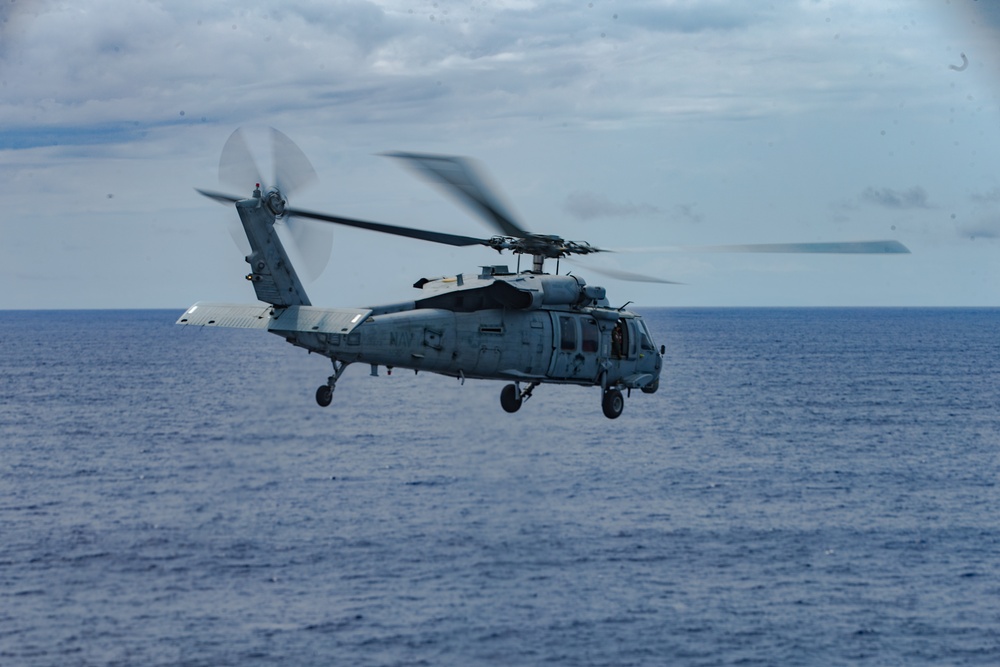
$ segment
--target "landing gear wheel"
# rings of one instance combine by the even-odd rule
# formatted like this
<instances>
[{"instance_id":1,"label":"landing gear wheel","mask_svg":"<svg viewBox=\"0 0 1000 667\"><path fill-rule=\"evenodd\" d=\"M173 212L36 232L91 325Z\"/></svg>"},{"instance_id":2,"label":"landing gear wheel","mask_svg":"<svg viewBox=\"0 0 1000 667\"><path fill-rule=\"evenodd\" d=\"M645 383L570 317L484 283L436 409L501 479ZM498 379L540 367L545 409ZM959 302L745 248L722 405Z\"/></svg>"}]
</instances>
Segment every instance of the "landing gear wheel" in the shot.
<instances>
[{"instance_id":1,"label":"landing gear wheel","mask_svg":"<svg viewBox=\"0 0 1000 667\"><path fill-rule=\"evenodd\" d=\"M609 389L604 394L602 401L602 408L605 416L610 419L616 419L621 415L624 405L624 399L621 392L616 389Z\"/></svg>"},{"instance_id":2,"label":"landing gear wheel","mask_svg":"<svg viewBox=\"0 0 1000 667\"><path fill-rule=\"evenodd\" d=\"M331 404L333 395L333 389L328 385L320 385L316 392L316 400L319 406L326 407Z\"/></svg>"},{"instance_id":3,"label":"landing gear wheel","mask_svg":"<svg viewBox=\"0 0 1000 667\"><path fill-rule=\"evenodd\" d=\"M522 404L522 399L515 384L508 384L502 389L500 397L501 405L506 412L510 413L514 413L518 411Z\"/></svg>"},{"instance_id":4,"label":"landing gear wheel","mask_svg":"<svg viewBox=\"0 0 1000 667\"><path fill-rule=\"evenodd\" d=\"M652 394L656 392L658 388L659 382L659 378L651 383L640 388L643 393Z\"/></svg>"}]
</instances>

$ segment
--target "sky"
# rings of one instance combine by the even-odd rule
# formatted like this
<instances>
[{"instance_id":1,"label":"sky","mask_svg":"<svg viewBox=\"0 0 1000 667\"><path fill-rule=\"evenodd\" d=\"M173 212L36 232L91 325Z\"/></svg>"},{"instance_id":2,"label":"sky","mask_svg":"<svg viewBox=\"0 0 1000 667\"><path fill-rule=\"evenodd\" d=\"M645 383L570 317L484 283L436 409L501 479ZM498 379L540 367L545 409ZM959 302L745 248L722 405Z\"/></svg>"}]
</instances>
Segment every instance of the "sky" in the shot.
<instances>
[{"instance_id":1,"label":"sky","mask_svg":"<svg viewBox=\"0 0 1000 667\"><path fill-rule=\"evenodd\" d=\"M488 238L493 230L382 153L397 150L475 157L526 229L614 249L693 245L897 239L913 254L888 256L723 254L688 252L605 253L560 266L606 288L612 305L661 306L1000 306L1000 7L977 0L826 1L629 0L291 1L1 0L0 17L0 171L5 193L0 226L0 309L184 308L197 301L254 302L246 265L229 232L236 212L196 194L194 187L233 191L219 183L219 156L230 133L243 126L263 172L270 175L266 127L277 127L301 147L319 174L316 184L290 198L292 206L387 223ZM336 227L330 265L307 289L315 306L366 306L418 298L413 282L518 260L483 248L455 248ZM588 266L636 272L676 281L681 285L625 282L588 271Z\"/></svg>"}]
</instances>

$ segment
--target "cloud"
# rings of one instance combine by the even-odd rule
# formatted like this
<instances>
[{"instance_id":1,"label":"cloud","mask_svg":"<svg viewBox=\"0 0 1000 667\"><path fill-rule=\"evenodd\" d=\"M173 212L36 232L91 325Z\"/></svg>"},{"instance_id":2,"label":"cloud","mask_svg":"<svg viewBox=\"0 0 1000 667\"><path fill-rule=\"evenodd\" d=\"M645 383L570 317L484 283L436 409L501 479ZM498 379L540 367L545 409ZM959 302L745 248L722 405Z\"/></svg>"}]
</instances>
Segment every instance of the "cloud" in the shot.
<instances>
[{"instance_id":1,"label":"cloud","mask_svg":"<svg viewBox=\"0 0 1000 667\"><path fill-rule=\"evenodd\" d=\"M637 6L621 13L622 19L626 22L652 31L686 33L698 33L710 31L725 31L743 29L760 20L761 12L758 7L753 7L739 3L730 3L695 1L690 1L658 6Z\"/></svg>"},{"instance_id":2,"label":"cloud","mask_svg":"<svg viewBox=\"0 0 1000 667\"><path fill-rule=\"evenodd\" d=\"M981 239L1000 239L1000 217L984 217L977 222L959 226L956 231L961 238L967 238L972 240Z\"/></svg>"},{"instance_id":3,"label":"cloud","mask_svg":"<svg viewBox=\"0 0 1000 667\"><path fill-rule=\"evenodd\" d=\"M834 40L785 28L800 23L828 31L820 9L794 2L778 10L731 2L686 0L656 4L623 0L614 4L509 0L467 4L350 0L334 3L288 0L278 10L260 2L78 0L72 3L40 0L13 4L0 46L1 110L5 128L0 147L20 148L76 142L83 144L133 141L136 128L153 130L174 124L202 122L230 127L292 113L337 128L374 122L423 127L427 136L442 135L457 123L489 123L544 117L551 125L608 128L660 123L668 115L690 118L748 118L810 111L850 92L850 99L872 99L858 91L851 42L840 42L835 59L828 58ZM885 19L882 12L860 6L849 9L856 31L877 31ZM814 64L822 59L835 64L819 70Z\"/></svg>"},{"instance_id":4,"label":"cloud","mask_svg":"<svg viewBox=\"0 0 1000 667\"><path fill-rule=\"evenodd\" d=\"M955 229L960 238L977 239L1000 239L1000 185L988 191L972 193L969 198L976 206L975 211L976 221L961 225Z\"/></svg>"},{"instance_id":5,"label":"cloud","mask_svg":"<svg viewBox=\"0 0 1000 667\"><path fill-rule=\"evenodd\" d=\"M673 219L693 223L700 223L704 220L704 216L694 210L695 204L685 204L678 204L673 207Z\"/></svg>"},{"instance_id":6,"label":"cloud","mask_svg":"<svg viewBox=\"0 0 1000 667\"><path fill-rule=\"evenodd\" d=\"M994 2L974 2L970 3L966 2L959 10L968 12L972 22L993 30L1000 30L1000 5Z\"/></svg>"},{"instance_id":7,"label":"cloud","mask_svg":"<svg viewBox=\"0 0 1000 667\"><path fill-rule=\"evenodd\" d=\"M873 187L868 187L861 193L860 198L863 202L891 209L927 209L932 208L928 201L927 192L921 186L916 186L901 191L890 188L877 189Z\"/></svg>"},{"instance_id":8,"label":"cloud","mask_svg":"<svg viewBox=\"0 0 1000 667\"><path fill-rule=\"evenodd\" d=\"M580 220L589 220L597 218L618 218L646 216L660 214L660 208L646 203L635 204L631 203L616 203L603 196L578 191L568 194L564 207L567 213Z\"/></svg>"},{"instance_id":9,"label":"cloud","mask_svg":"<svg viewBox=\"0 0 1000 667\"><path fill-rule=\"evenodd\" d=\"M975 203L982 205L991 205L1000 203L1000 185L987 192L983 193L974 193L970 195L970 199Z\"/></svg>"}]
</instances>

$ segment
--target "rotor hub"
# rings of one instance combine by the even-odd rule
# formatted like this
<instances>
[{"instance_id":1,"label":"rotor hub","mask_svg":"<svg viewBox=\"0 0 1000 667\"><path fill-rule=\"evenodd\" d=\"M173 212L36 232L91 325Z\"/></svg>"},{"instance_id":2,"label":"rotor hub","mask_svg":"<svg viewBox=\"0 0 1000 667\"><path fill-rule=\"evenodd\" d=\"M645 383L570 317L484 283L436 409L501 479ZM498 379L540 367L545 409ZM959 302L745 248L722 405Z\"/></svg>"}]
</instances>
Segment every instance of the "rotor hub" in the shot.
<instances>
[{"instance_id":1,"label":"rotor hub","mask_svg":"<svg viewBox=\"0 0 1000 667\"><path fill-rule=\"evenodd\" d=\"M276 217L281 217L285 214L287 202L277 188L270 188L264 197L263 202L267 209Z\"/></svg>"},{"instance_id":2,"label":"rotor hub","mask_svg":"<svg viewBox=\"0 0 1000 667\"><path fill-rule=\"evenodd\" d=\"M516 254L525 254L542 257L548 259L556 259L573 255L581 255L594 253L602 251L586 242L567 241L558 236L535 234L529 234L524 237L496 236L489 239L488 246L499 252L506 250Z\"/></svg>"}]
</instances>

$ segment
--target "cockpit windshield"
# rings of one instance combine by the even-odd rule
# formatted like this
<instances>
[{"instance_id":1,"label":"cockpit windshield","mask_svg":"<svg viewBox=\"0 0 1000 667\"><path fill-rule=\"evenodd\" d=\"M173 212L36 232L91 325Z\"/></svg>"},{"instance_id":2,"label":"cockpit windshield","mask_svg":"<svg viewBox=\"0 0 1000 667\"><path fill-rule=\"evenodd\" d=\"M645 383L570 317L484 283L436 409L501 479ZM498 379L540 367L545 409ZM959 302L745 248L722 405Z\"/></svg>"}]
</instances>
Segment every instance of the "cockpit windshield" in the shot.
<instances>
[{"instance_id":1,"label":"cockpit windshield","mask_svg":"<svg viewBox=\"0 0 1000 667\"><path fill-rule=\"evenodd\" d=\"M650 351L654 351L655 348L652 342L652 338L648 330L644 321L640 319L637 319L640 329L640 345L643 350Z\"/></svg>"}]
</instances>

